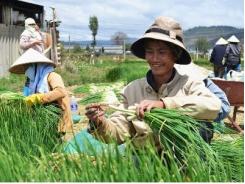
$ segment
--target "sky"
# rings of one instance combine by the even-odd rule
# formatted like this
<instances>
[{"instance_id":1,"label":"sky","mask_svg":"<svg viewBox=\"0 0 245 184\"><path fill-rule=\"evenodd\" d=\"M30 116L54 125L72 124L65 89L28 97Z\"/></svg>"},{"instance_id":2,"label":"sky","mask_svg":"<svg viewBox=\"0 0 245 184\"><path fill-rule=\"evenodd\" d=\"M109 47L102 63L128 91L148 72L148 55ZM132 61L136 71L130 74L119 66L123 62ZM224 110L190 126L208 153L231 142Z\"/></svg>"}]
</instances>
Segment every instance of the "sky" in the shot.
<instances>
[{"instance_id":1,"label":"sky","mask_svg":"<svg viewBox=\"0 0 245 184\"><path fill-rule=\"evenodd\" d=\"M88 28L90 16L97 16L99 24L98 33L96 36L96 40L110 40L115 33L120 31L126 33L128 37L137 38L143 35L144 31L151 25L156 17L162 15L171 17L177 20L181 25L184 30L198 26L210 26L225 25L240 28L244 27L244 0L21 0L23 1L41 5L45 7L45 19L51 19L51 7L55 7L58 18L62 22L59 28L61 40L68 41L69 37L71 41L86 40L92 40L91 30Z\"/></svg>"}]
</instances>

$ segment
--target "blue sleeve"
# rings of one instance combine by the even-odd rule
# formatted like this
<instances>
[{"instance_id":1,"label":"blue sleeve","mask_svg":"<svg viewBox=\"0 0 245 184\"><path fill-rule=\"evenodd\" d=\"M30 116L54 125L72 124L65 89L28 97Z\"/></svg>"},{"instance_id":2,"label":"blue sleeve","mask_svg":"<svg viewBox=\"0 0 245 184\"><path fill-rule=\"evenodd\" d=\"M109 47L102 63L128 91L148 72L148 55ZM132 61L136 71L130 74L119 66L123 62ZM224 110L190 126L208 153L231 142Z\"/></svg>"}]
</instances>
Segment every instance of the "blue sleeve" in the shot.
<instances>
[{"instance_id":1,"label":"blue sleeve","mask_svg":"<svg viewBox=\"0 0 245 184\"><path fill-rule=\"evenodd\" d=\"M226 95L223 90L222 90L215 84L209 79L205 79L205 84L208 89L218 97L221 101L221 107L220 111L218 115L214 121L216 122L220 122L222 120L227 117L230 111L230 104L228 100Z\"/></svg>"}]
</instances>

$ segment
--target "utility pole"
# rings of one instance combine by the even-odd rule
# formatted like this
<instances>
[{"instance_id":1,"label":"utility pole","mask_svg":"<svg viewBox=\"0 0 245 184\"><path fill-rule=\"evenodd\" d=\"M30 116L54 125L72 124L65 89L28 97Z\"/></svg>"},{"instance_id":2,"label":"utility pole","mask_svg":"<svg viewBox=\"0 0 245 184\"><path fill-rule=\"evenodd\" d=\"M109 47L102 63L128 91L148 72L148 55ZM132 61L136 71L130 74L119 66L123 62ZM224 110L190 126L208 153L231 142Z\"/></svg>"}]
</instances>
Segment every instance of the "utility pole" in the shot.
<instances>
[{"instance_id":1,"label":"utility pole","mask_svg":"<svg viewBox=\"0 0 245 184\"><path fill-rule=\"evenodd\" d=\"M56 27L58 27L60 22L62 22L57 20L57 17L55 9L56 8L50 7L52 10L52 16L53 16L51 21L50 24L50 32L52 39L51 55L51 59L57 64L62 64L59 62L61 62L60 58L61 52L61 46L58 39L60 38L58 38L59 36L59 32L58 32Z\"/></svg>"}]
</instances>

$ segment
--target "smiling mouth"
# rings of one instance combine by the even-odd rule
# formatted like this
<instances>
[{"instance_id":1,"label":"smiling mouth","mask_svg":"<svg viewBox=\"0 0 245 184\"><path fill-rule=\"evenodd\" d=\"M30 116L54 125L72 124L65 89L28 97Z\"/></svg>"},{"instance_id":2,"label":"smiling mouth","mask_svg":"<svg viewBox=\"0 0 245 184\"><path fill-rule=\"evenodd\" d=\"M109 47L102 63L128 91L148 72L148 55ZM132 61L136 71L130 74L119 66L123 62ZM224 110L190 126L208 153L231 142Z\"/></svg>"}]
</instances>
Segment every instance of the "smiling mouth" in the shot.
<instances>
[{"instance_id":1,"label":"smiling mouth","mask_svg":"<svg viewBox=\"0 0 245 184\"><path fill-rule=\"evenodd\" d=\"M152 64L151 67L161 67L165 65L159 64Z\"/></svg>"}]
</instances>

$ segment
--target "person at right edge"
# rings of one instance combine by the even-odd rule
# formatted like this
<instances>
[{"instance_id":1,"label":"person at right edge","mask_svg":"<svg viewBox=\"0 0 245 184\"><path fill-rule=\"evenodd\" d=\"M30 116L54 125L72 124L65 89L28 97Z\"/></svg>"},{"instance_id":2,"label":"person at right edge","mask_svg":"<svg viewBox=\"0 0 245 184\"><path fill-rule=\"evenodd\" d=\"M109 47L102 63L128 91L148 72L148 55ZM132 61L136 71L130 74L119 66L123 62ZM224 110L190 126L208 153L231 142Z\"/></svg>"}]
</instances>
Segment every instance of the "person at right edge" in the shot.
<instances>
[{"instance_id":1,"label":"person at right edge","mask_svg":"<svg viewBox=\"0 0 245 184\"><path fill-rule=\"evenodd\" d=\"M131 139L134 145L137 147L143 146L149 138L155 137L149 126L142 120L144 116L144 112L154 108L159 108L185 110L186 114L195 118L209 123L216 118L221 108L221 100L213 94L205 85L203 81L196 80L192 79L186 75L180 75L174 67L174 63L185 65L191 63L191 58L183 43L183 33L179 23L173 19L168 17L161 16L156 18L152 25L145 31L144 35L132 44L131 50L134 55L147 61L151 69L146 73L146 77L133 81L126 86L123 91L124 100L123 104L124 108L138 104L136 109L138 120L128 121L125 116L117 112L113 114L107 119L104 115L104 111L99 104L92 104L86 107L86 115L89 119L90 127L89 131L97 138L107 143L112 139L119 144L124 143L127 139ZM158 153L161 153L162 148L159 144L159 140L154 139ZM211 139L212 135L207 137ZM210 142L210 140L205 141Z\"/></svg>"},{"instance_id":2,"label":"person at right edge","mask_svg":"<svg viewBox=\"0 0 245 184\"><path fill-rule=\"evenodd\" d=\"M225 79L227 79L227 75L231 69L232 70L239 72L241 71L241 49L239 45L239 41L240 42L233 34L227 41L229 42L226 49L224 57L225 59L225 64L226 68L225 73Z\"/></svg>"}]
</instances>

